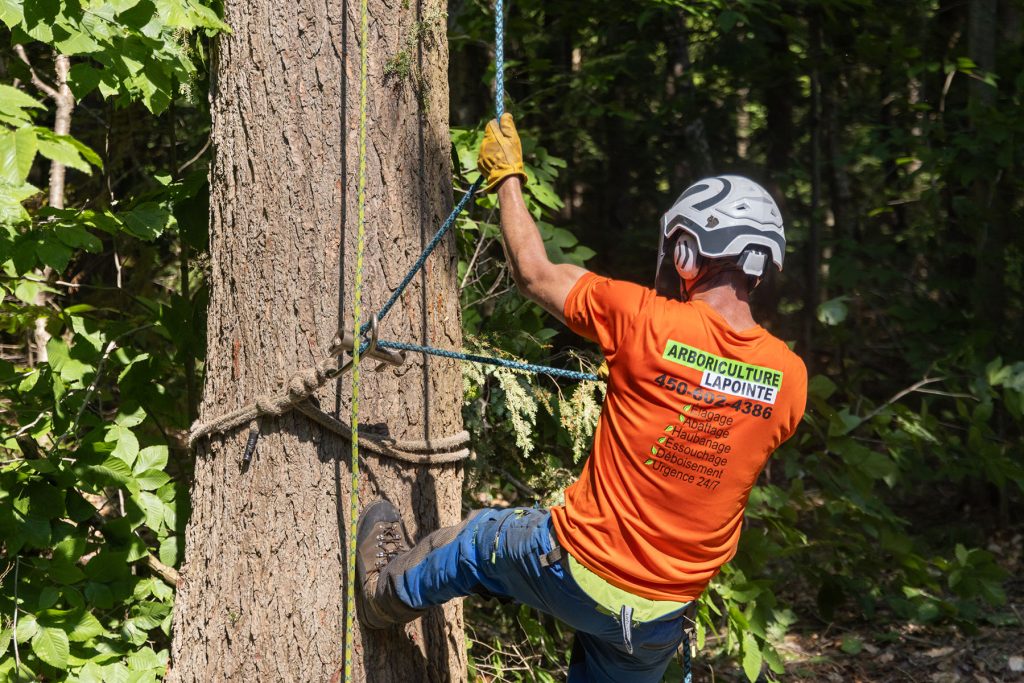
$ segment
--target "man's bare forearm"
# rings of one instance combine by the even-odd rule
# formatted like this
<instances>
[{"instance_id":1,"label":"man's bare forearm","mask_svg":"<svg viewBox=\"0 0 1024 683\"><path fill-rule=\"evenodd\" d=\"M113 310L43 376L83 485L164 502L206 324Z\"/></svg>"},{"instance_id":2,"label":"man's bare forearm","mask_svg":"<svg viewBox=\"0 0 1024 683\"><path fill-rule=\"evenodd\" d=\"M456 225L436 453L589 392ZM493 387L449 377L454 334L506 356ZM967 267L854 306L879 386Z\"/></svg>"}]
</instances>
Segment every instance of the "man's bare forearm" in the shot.
<instances>
[{"instance_id":1,"label":"man's bare forearm","mask_svg":"<svg viewBox=\"0 0 1024 683\"><path fill-rule=\"evenodd\" d=\"M506 255L515 280L522 293L532 299L561 320L565 299L574 284L587 271L571 264L554 264L549 260L538 228L525 203L522 193L521 180L517 177L511 177L502 182L497 191L500 209L501 225Z\"/></svg>"},{"instance_id":2,"label":"man's bare forearm","mask_svg":"<svg viewBox=\"0 0 1024 683\"><path fill-rule=\"evenodd\" d=\"M519 178L511 177L504 181L498 189L501 228L504 240L506 255L516 281L522 288L528 286L535 272L540 269L542 262L549 262L539 230L525 203Z\"/></svg>"}]
</instances>

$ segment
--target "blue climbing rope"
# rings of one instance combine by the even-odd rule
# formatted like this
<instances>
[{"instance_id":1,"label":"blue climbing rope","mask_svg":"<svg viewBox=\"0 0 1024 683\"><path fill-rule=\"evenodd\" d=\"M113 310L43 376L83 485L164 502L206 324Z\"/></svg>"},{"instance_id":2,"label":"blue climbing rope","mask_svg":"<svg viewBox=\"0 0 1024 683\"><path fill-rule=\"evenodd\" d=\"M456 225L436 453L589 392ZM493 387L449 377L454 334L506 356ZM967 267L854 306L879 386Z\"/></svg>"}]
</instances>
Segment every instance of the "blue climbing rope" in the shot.
<instances>
[{"instance_id":1,"label":"blue climbing rope","mask_svg":"<svg viewBox=\"0 0 1024 683\"><path fill-rule=\"evenodd\" d=\"M598 381L599 377L595 374L556 368L506 359L441 349L422 345L401 342L379 341L377 345L384 348L421 353L452 359L482 364L488 364L521 371L579 381Z\"/></svg>"},{"instance_id":2,"label":"blue climbing rope","mask_svg":"<svg viewBox=\"0 0 1024 683\"><path fill-rule=\"evenodd\" d=\"M690 635L685 629L684 631L683 641L681 646L683 654L683 664L684 676L683 683L692 683L692 656L691 649L692 645L690 641Z\"/></svg>"},{"instance_id":3,"label":"blue climbing rope","mask_svg":"<svg viewBox=\"0 0 1024 683\"><path fill-rule=\"evenodd\" d=\"M504 23L503 0L495 0L495 101L496 117L499 121L504 113Z\"/></svg>"},{"instance_id":4,"label":"blue climbing rope","mask_svg":"<svg viewBox=\"0 0 1024 683\"><path fill-rule=\"evenodd\" d=\"M377 343L379 347L422 353L451 359L498 366L520 371L579 381L600 381L596 374L555 368L536 364L436 348L431 346L381 340ZM379 323L391 310L443 238L454 225L458 217L483 184L485 180L481 177L473 182L434 235L387 301L376 314ZM495 0L495 101L496 115L499 120L504 112L504 23L503 0ZM365 351L370 343L364 338L370 331L372 322L368 322L362 325L360 332L363 339L359 351Z\"/></svg>"},{"instance_id":5,"label":"blue climbing rope","mask_svg":"<svg viewBox=\"0 0 1024 683\"><path fill-rule=\"evenodd\" d=\"M438 245L443 237L455 223L458 216L483 184L482 176L474 182L456 205L427 245L424 250L405 276L391 296L378 313L378 321L382 320L397 302L404 290L423 266L427 259ZM370 331L371 322L363 325L361 332L365 335Z\"/></svg>"}]
</instances>

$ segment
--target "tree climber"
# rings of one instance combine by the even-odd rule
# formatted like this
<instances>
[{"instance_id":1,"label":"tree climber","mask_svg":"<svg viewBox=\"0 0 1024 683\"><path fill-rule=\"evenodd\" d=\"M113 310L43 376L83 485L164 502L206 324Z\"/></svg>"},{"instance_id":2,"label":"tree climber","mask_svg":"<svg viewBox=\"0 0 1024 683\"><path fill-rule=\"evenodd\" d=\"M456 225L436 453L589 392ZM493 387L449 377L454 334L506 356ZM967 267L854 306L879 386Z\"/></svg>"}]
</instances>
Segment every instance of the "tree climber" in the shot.
<instances>
[{"instance_id":1,"label":"tree climber","mask_svg":"<svg viewBox=\"0 0 1024 683\"><path fill-rule=\"evenodd\" d=\"M498 192L505 251L519 290L604 351L610 369L607 393L589 457L578 480L565 490L564 503L549 510L521 508L477 510L457 526L436 530L410 549L399 511L388 501L376 501L362 513L357 538L359 617L367 628L382 628L416 619L428 608L473 593L509 597L555 616L576 630L568 681L644 682L660 680L683 636L687 609L736 551L748 496L769 455L795 431L805 408L807 377L801 360L753 319L748 299L771 261L781 270L786 243L779 209L768 193L756 183L738 176L708 177L687 188L662 219L655 289L601 277L574 265L551 262L521 193L525 178L520 141L510 114L488 124L477 162L489 192Z\"/></svg>"}]
</instances>

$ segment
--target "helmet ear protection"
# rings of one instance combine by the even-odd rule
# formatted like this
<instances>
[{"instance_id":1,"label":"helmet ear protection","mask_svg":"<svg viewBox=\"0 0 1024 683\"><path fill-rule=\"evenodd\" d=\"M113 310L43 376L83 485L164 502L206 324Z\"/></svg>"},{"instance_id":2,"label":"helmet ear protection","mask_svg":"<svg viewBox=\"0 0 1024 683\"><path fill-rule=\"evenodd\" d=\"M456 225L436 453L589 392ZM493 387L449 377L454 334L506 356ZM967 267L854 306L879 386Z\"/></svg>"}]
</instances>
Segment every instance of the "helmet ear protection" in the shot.
<instances>
[{"instance_id":1,"label":"helmet ear protection","mask_svg":"<svg viewBox=\"0 0 1024 683\"><path fill-rule=\"evenodd\" d=\"M674 249L674 258L675 270L684 282L695 279L699 274L703 261L699 251L696 238L688 233L683 233L676 242Z\"/></svg>"}]
</instances>

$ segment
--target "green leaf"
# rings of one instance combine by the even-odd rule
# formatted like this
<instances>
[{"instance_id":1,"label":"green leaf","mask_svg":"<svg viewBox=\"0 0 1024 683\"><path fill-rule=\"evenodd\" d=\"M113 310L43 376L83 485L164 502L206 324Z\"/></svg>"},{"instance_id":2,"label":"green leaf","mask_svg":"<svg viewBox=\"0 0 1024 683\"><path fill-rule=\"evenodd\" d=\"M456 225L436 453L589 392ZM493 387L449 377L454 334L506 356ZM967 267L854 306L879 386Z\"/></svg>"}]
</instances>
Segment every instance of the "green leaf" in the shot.
<instances>
[{"instance_id":1,"label":"green leaf","mask_svg":"<svg viewBox=\"0 0 1024 683\"><path fill-rule=\"evenodd\" d=\"M21 203L39 192L39 189L29 183L18 183L12 184L0 178L0 225L14 225L29 221L29 216Z\"/></svg>"},{"instance_id":2,"label":"green leaf","mask_svg":"<svg viewBox=\"0 0 1024 683\"><path fill-rule=\"evenodd\" d=\"M7 122L16 128L19 123L27 124L31 122L31 114L25 109L45 109L44 105L39 101L18 89L6 84L0 84L0 117L6 118Z\"/></svg>"},{"instance_id":3,"label":"green leaf","mask_svg":"<svg viewBox=\"0 0 1024 683\"><path fill-rule=\"evenodd\" d=\"M136 475L135 479L143 491L154 491L170 481L170 476L161 470L151 469Z\"/></svg>"},{"instance_id":4,"label":"green leaf","mask_svg":"<svg viewBox=\"0 0 1024 683\"><path fill-rule=\"evenodd\" d=\"M763 657L755 637L748 632L743 634L743 642L742 647L743 653L742 664L744 672L748 680L752 683L757 680L760 674Z\"/></svg>"},{"instance_id":5,"label":"green leaf","mask_svg":"<svg viewBox=\"0 0 1024 683\"><path fill-rule=\"evenodd\" d=\"M4 23L7 27L12 29L21 24L24 19L24 15L21 2L17 0L0 0L0 22Z\"/></svg>"},{"instance_id":6,"label":"green leaf","mask_svg":"<svg viewBox=\"0 0 1024 683\"><path fill-rule=\"evenodd\" d=\"M104 668L94 661L88 661L77 673L78 679L78 683L107 683L104 677Z\"/></svg>"},{"instance_id":7,"label":"green leaf","mask_svg":"<svg viewBox=\"0 0 1024 683\"><path fill-rule=\"evenodd\" d=\"M43 610L53 607L56 603L60 595L59 591L55 588L51 586L46 586L40 593L38 604L38 609Z\"/></svg>"},{"instance_id":8,"label":"green leaf","mask_svg":"<svg viewBox=\"0 0 1024 683\"><path fill-rule=\"evenodd\" d=\"M70 651L68 634L60 628L43 626L39 628L32 640L32 649L42 661L58 669L63 670L67 668Z\"/></svg>"},{"instance_id":9,"label":"green leaf","mask_svg":"<svg viewBox=\"0 0 1024 683\"><path fill-rule=\"evenodd\" d=\"M93 367L72 356L72 350L61 337L52 337L47 344L47 352L51 368L58 373L61 378L70 384L81 382L86 375L94 371Z\"/></svg>"},{"instance_id":10,"label":"green leaf","mask_svg":"<svg viewBox=\"0 0 1024 683\"><path fill-rule=\"evenodd\" d=\"M119 413L114 420L115 424L128 428L136 427L144 422L146 418L146 412L140 407L136 407L133 411L129 412L125 411Z\"/></svg>"},{"instance_id":11,"label":"green leaf","mask_svg":"<svg viewBox=\"0 0 1024 683\"><path fill-rule=\"evenodd\" d=\"M41 291L45 290L44 286L36 282L29 280L21 280L16 286L14 291L15 297L25 303L34 305L36 298ZM34 379L39 379L37 374Z\"/></svg>"},{"instance_id":12,"label":"green leaf","mask_svg":"<svg viewBox=\"0 0 1024 683\"><path fill-rule=\"evenodd\" d=\"M159 578L153 578L152 595L158 599L168 603L174 600L174 589Z\"/></svg>"},{"instance_id":13,"label":"green leaf","mask_svg":"<svg viewBox=\"0 0 1024 683\"><path fill-rule=\"evenodd\" d=\"M12 185L19 186L26 181L33 164L38 147L38 141L34 126L24 126L13 131L0 133L0 179Z\"/></svg>"},{"instance_id":14,"label":"green leaf","mask_svg":"<svg viewBox=\"0 0 1024 683\"><path fill-rule=\"evenodd\" d=\"M53 27L54 38L53 43L55 48L61 53L67 55L86 54L101 51L101 47L88 33L76 28L70 28L68 24L59 24Z\"/></svg>"},{"instance_id":15,"label":"green leaf","mask_svg":"<svg viewBox=\"0 0 1024 683\"><path fill-rule=\"evenodd\" d=\"M837 388L836 384L827 377L823 375L815 375L808 383L808 393L812 396L825 400L831 397Z\"/></svg>"},{"instance_id":16,"label":"green leaf","mask_svg":"<svg viewBox=\"0 0 1024 683\"><path fill-rule=\"evenodd\" d=\"M154 445L142 449L139 453L133 470L138 473L148 470L162 470L167 466L168 458L168 449L166 445Z\"/></svg>"},{"instance_id":17,"label":"green leaf","mask_svg":"<svg viewBox=\"0 0 1024 683\"><path fill-rule=\"evenodd\" d=\"M103 583L89 582L85 588L85 595L90 602L98 608L103 609L110 609L113 605L113 596L109 587Z\"/></svg>"},{"instance_id":18,"label":"green leaf","mask_svg":"<svg viewBox=\"0 0 1024 683\"><path fill-rule=\"evenodd\" d=\"M863 649L863 642L855 636L848 635L843 638L840 648L844 653L851 655L859 654Z\"/></svg>"},{"instance_id":19,"label":"green leaf","mask_svg":"<svg viewBox=\"0 0 1024 683\"><path fill-rule=\"evenodd\" d=\"M127 553L118 551L112 551L104 548L85 565L85 573L89 578L99 582L108 583L130 577L130 568L126 560Z\"/></svg>"},{"instance_id":20,"label":"green leaf","mask_svg":"<svg viewBox=\"0 0 1024 683\"><path fill-rule=\"evenodd\" d=\"M179 548L177 536L169 536L160 544L159 555L160 561L169 566L177 566L179 559Z\"/></svg>"},{"instance_id":21,"label":"green leaf","mask_svg":"<svg viewBox=\"0 0 1024 683\"><path fill-rule=\"evenodd\" d=\"M152 669L162 668L166 663L166 655L162 658L149 647L145 647L128 655L126 662L131 671L144 671Z\"/></svg>"},{"instance_id":22,"label":"green leaf","mask_svg":"<svg viewBox=\"0 0 1024 683\"><path fill-rule=\"evenodd\" d=\"M162 526L165 504L156 495L149 491L143 491L136 497L146 514L146 526L155 532L158 532Z\"/></svg>"},{"instance_id":23,"label":"green leaf","mask_svg":"<svg viewBox=\"0 0 1024 683\"><path fill-rule=\"evenodd\" d=\"M51 235L46 235L44 238L37 242L35 250L39 262L50 267L58 273L62 273L66 268L73 254L72 250Z\"/></svg>"},{"instance_id":24,"label":"green leaf","mask_svg":"<svg viewBox=\"0 0 1024 683\"><path fill-rule=\"evenodd\" d=\"M31 546L37 548L46 548L50 545L51 537L51 529L50 520L43 518L30 516L25 518L21 525L21 534L26 543Z\"/></svg>"},{"instance_id":25,"label":"green leaf","mask_svg":"<svg viewBox=\"0 0 1024 683\"><path fill-rule=\"evenodd\" d=\"M68 84L76 100L80 101L99 85L102 73L93 67L83 62L77 62L71 66L68 79Z\"/></svg>"},{"instance_id":26,"label":"green leaf","mask_svg":"<svg viewBox=\"0 0 1024 683\"><path fill-rule=\"evenodd\" d=\"M73 248L81 248L93 253L102 252L102 242L84 228L76 225L59 225L53 230L58 239L66 245Z\"/></svg>"},{"instance_id":27,"label":"green leaf","mask_svg":"<svg viewBox=\"0 0 1024 683\"><path fill-rule=\"evenodd\" d=\"M151 202L147 202L140 205L121 216L125 228L133 235L144 240L151 241L160 235L172 225L173 219L171 212L158 204Z\"/></svg>"},{"instance_id":28,"label":"green leaf","mask_svg":"<svg viewBox=\"0 0 1024 683\"><path fill-rule=\"evenodd\" d=\"M841 296L822 303L818 306L817 315L818 320L823 324L831 326L835 326L839 325L846 320L848 313L848 309L846 303L850 298L846 296Z\"/></svg>"},{"instance_id":29,"label":"green leaf","mask_svg":"<svg viewBox=\"0 0 1024 683\"><path fill-rule=\"evenodd\" d=\"M38 151L45 157L53 161L75 169L91 175L91 167L82 156L78 147L70 142L70 136L56 135L43 128L37 128L38 138Z\"/></svg>"},{"instance_id":30,"label":"green leaf","mask_svg":"<svg viewBox=\"0 0 1024 683\"><path fill-rule=\"evenodd\" d=\"M62 585L69 585L74 584L80 581L84 578L84 573L76 564L63 558L54 558L50 563L49 569L47 573L50 579Z\"/></svg>"},{"instance_id":31,"label":"green leaf","mask_svg":"<svg viewBox=\"0 0 1024 683\"><path fill-rule=\"evenodd\" d=\"M16 630L16 638L18 643L22 644L30 640L38 633L39 627L36 617L32 614L27 614L20 618Z\"/></svg>"},{"instance_id":32,"label":"green leaf","mask_svg":"<svg viewBox=\"0 0 1024 683\"><path fill-rule=\"evenodd\" d=\"M129 547L127 559L127 562L132 563L147 556L149 551L147 544L139 537L133 535L129 540Z\"/></svg>"},{"instance_id":33,"label":"green leaf","mask_svg":"<svg viewBox=\"0 0 1024 683\"><path fill-rule=\"evenodd\" d=\"M98 636L102 635L107 632L99 620L90 612L85 610L78 610L70 614L68 620L68 625L71 629L68 633L68 637L71 642L87 642Z\"/></svg>"},{"instance_id":34,"label":"green leaf","mask_svg":"<svg viewBox=\"0 0 1024 683\"><path fill-rule=\"evenodd\" d=\"M35 481L27 487L26 491L30 500L29 514L44 519L52 519L64 516L64 491L43 481Z\"/></svg>"},{"instance_id":35,"label":"green leaf","mask_svg":"<svg viewBox=\"0 0 1024 683\"><path fill-rule=\"evenodd\" d=\"M133 623L136 627L147 631L159 627L161 623L170 611L170 605L158 602L143 602L132 607L130 623Z\"/></svg>"},{"instance_id":36,"label":"green leaf","mask_svg":"<svg viewBox=\"0 0 1024 683\"><path fill-rule=\"evenodd\" d=\"M110 426L104 440L107 442L117 442L112 455L121 460L130 468L134 463L139 451L139 444L137 438L130 429L118 424Z\"/></svg>"},{"instance_id":37,"label":"green leaf","mask_svg":"<svg viewBox=\"0 0 1024 683\"><path fill-rule=\"evenodd\" d=\"M734 11L729 10L725 10L718 16L718 25L721 30L726 33L730 32L741 19L743 18L742 15Z\"/></svg>"}]
</instances>

